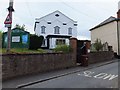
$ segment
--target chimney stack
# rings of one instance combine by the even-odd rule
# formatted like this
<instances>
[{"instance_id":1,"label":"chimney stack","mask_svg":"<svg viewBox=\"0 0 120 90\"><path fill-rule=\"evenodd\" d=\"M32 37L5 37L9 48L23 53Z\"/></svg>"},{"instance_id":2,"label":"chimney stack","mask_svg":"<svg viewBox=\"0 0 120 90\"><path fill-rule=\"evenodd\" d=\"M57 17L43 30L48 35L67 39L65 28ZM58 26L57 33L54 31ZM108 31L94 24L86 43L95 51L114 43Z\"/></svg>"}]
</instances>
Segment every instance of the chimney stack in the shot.
<instances>
[{"instance_id":1,"label":"chimney stack","mask_svg":"<svg viewBox=\"0 0 120 90\"><path fill-rule=\"evenodd\" d=\"M117 18L120 18L120 0L118 3L118 7Z\"/></svg>"}]
</instances>

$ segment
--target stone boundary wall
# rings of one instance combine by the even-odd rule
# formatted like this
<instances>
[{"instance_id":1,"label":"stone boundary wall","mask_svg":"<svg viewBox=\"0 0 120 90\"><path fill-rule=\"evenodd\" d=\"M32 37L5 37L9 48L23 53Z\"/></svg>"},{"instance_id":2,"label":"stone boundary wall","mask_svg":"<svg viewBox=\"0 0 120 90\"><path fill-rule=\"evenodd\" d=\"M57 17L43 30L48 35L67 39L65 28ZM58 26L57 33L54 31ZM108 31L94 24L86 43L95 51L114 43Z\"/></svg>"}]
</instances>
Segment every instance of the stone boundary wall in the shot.
<instances>
[{"instance_id":1,"label":"stone boundary wall","mask_svg":"<svg viewBox=\"0 0 120 90\"><path fill-rule=\"evenodd\" d=\"M33 74L43 72L49 71L53 70L62 69L74 66L76 65L76 58L74 54L72 53L45 53L41 54L5 54L1 55L2 57L2 79L4 80L15 77L29 74Z\"/></svg>"},{"instance_id":2,"label":"stone boundary wall","mask_svg":"<svg viewBox=\"0 0 120 90\"><path fill-rule=\"evenodd\" d=\"M109 61L113 59L114 57L114 52L110 51L101 51L99 52L90 52L88 55L88 64L99 63L100 62Z\"/></svg>"}]
</instances>

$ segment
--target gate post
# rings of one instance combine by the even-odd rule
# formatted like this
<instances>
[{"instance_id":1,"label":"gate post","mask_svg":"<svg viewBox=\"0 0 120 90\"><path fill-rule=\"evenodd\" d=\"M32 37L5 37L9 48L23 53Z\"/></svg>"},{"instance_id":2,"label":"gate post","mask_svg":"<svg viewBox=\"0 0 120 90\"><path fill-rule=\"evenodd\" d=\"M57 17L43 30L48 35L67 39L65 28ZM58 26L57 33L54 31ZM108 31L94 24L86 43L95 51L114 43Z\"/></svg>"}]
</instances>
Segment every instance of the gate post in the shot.
<instances>
[{"instance_id":1,"label":"gate post","mask_svg":"<svg viewBox=\"0 0 120 90\"><path fill-rule=\"evenodd\" d=\"M77 59L76 61L77 57L77 38L70 38L70 46L72 50L72 56L75 58L73 58L75 62L75 65L76 63Z\"/></svg>"}]
</instances>

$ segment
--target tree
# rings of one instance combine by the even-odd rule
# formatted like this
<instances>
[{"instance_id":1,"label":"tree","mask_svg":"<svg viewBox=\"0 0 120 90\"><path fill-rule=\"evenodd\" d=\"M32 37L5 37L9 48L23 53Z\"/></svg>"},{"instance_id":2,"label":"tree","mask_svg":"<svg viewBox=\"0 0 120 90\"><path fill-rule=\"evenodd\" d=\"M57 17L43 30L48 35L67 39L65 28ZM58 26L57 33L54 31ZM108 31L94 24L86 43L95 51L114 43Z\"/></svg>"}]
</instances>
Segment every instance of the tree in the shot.
<instances>
[{"instance_id":1,"label":"tree","mask_svg":"<svg viewBox=\"0 0 120 90\"><path fill-rule=\"evenodd\" d=\"M100 39L96 39L95 43L94 44L95 49L98 51L100 51L102 49L103 45L104 44L102 44Z\"/></svg>"},{"instance_id":2,"label":"tree","mask_svg":"<svg viewBox=\"0 0 120 90\"><path fill-rule=\"evenodd\" d=\"M16 24L15 28L25 30L26 29L24 23L22 26L18 24Z\"/></svg>"}]
</instances>

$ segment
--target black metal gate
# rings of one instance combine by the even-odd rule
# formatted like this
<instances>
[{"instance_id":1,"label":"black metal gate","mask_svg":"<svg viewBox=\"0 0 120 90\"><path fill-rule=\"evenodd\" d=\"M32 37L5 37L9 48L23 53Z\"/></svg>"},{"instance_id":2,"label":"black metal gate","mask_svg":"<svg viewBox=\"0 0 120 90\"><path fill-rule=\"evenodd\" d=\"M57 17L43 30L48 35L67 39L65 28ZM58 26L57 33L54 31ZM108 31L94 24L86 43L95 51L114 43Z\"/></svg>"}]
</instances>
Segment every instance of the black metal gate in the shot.
<instances>
[{"instance_id":1,"label":"black metal gate","mask_svg":"<svg viewBox=\"0 0 120 90\"><path fill-rule=\"evenodd\" d=\"M81 63L81 57L82 55L86 55L87 54L86 50L87 52L86 43L87 42L83 41L77 40L77 63Z\"/></svg>"}]
</instances>

